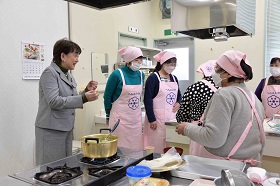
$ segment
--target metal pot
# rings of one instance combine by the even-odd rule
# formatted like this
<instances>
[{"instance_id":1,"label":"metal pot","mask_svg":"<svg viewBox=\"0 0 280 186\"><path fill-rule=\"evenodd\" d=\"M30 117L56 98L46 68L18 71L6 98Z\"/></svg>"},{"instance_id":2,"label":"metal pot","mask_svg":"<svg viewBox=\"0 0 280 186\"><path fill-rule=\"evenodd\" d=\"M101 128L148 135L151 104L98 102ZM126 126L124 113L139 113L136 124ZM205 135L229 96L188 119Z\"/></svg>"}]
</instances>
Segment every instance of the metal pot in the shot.
<instances>
[{"instance_id":1,"label":"metal pot","mask_svg":"<svg viewBox=\"0 0 280 186\"><path fill-rule=\"evenodd\" d=\"M108 136L108 134L91 134L93 135L88 135L81 138L81 143L82 151L85 157L92 158L106 158L114 155L117 151L117 145L118 137L114 135L110 135L109 138ZM108 130L110 131L112 129L100 129L100 133L101 131L102 130ZM108 138L106 139L105 139L107 136Z\"/></svg>"},{"instance_id":2,"label":"metal pot","mask_svg":"<svg viewBox=\"0 0 280 186\"><path fill-rule=\"evenodd\" d=\"M229 170L225 169L221 171L221 186L254 186L254 185L249 179L245 173L237 170Z\"/></svg>"}]
</instances>

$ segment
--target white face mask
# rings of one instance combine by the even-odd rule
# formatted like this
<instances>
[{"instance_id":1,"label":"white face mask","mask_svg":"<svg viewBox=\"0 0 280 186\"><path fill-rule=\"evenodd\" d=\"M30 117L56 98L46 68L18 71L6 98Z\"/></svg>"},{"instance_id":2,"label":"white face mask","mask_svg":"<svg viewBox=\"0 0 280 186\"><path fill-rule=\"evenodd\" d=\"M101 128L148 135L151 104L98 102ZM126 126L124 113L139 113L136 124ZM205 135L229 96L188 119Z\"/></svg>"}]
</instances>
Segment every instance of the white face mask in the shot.
<instances>
[{"instance_id":1,"label":"white face mask","mask_svg":"<svg viewBox=\"0 0 280 186\"><path fill-rule=\"evenodd\" d=\"M140 64L137 62L132 62L130 68L132 69L130 70L136 71L140 69L141 64Z\"/></svg>"},{"instance_id":2,"label":"white face mask","mask_svg":"<svg viewBox=\"0 0 280 186\"><path fill-rule=\"evenodd\" d=\"M171 74L175 69L175 67L173 66L165 66L163 69L167 72L165 73Z\"/></svg>"},{"instance_id":3,"label":"white face mask","mask_svg":"<svg viewBox=\"0 0 280 186\"><path fill-rule=\"evenodd\" d=\"M222 86L221 83L223 79L228 79L226 78L221 78L220 75L221 74L225 72L219 73L213 72L212 75L213 80L216 86L221 87Z\"/></svg>"},{"instance_id":4,"label":"white face mask","mask_svg":"<svg viewBox=\"0 0 280 186\"><path fill-rule=\"evenodd\" d=\"M280 76L280 68L278 67L270 67L270 72L274 78L275 77L276 77Z\"/></svg>"}]
</instances>

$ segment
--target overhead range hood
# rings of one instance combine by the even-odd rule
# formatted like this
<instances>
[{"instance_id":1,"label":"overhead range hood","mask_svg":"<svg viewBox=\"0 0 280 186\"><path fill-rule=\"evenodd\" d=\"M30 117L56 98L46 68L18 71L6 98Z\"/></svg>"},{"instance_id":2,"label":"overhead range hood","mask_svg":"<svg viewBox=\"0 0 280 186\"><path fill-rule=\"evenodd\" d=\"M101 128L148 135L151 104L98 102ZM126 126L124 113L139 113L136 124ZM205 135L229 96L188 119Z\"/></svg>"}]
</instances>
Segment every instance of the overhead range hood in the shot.
<instances>
[{"instance_id":1,"label":"overhead range hood","mask_svg":"<svg viewBox=\"0 0 280 186\"><path fill-rule=\"evenodd\" d=\"M141 2L145 2L150 0L65 0L69 2L78 4L93 8L98 9L102 9L113 8L128 5L134 3Z\"/></svg>"},{"instance_id":2,"label":"overhead range hood","mask_svg":"<svg viewBox=\"0 0 280 186\"><path fill-rule=\"evenodd\" d=\"M172 0L171 28L172 32L179 33L193 37L203 39L213 39L216 41L226 41L229 37L248 36L255 34L255 22L256 4L256 0Z\"/></svg>"}]
</instances>

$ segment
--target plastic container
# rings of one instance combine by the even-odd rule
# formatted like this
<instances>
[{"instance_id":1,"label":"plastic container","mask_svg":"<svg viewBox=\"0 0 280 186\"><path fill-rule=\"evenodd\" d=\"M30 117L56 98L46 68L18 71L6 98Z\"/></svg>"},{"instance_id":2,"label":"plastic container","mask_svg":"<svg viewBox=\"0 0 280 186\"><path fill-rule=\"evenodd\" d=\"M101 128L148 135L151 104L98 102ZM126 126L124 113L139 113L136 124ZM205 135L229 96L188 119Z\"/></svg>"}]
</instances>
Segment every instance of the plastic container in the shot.
<instances>
[{"instance_id":1,"label":"plastic container","mask_svg":"<svg viewBox=\"0 0 280 186\"><path fill-rule=\"evenodd\" d=\"M142 179L138 182L137 182L135 186L168 186L170 185L168 181L164 179L161 179L149 177L150 178L144 178Z\"/></svg>"},{"instance_id":2,"label":"plastic container","mask_svg":"<svg viewBox=\"0 0 280 186\"><path fill-rule=\"evenodd\" d=\"M127 176L129 180L129 184L132 186L133 186L139 181L143 178L146 178L151 176L152 174L152 172L150 168L146 166L136 165L137 166L132 166L127 168L126 171L126 176Z\"/></svg>"}]
</instances>

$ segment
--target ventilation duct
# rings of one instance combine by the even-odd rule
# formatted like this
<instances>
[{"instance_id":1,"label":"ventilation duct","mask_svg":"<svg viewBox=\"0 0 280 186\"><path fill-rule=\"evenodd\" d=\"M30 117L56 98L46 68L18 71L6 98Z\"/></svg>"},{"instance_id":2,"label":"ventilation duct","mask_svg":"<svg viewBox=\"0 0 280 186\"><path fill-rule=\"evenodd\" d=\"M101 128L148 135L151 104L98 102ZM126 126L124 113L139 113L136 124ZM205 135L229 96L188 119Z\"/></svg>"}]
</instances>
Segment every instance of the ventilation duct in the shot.
<instances>
[{"instance_id":1,"label":"ventilation duct","mask_svg":"<svg viewBox=\"0 0 280 186\"><path fill-rule=\"evenodd\" d=\"M203 39L213 39L216 41L226 41L229 37L246 36L252 36L255 32L255 20L256 4L256 0L173 0L172 3L171 26L171 30L175 33L179 33L193 37Z\"/></svg>"}]
</instances>

